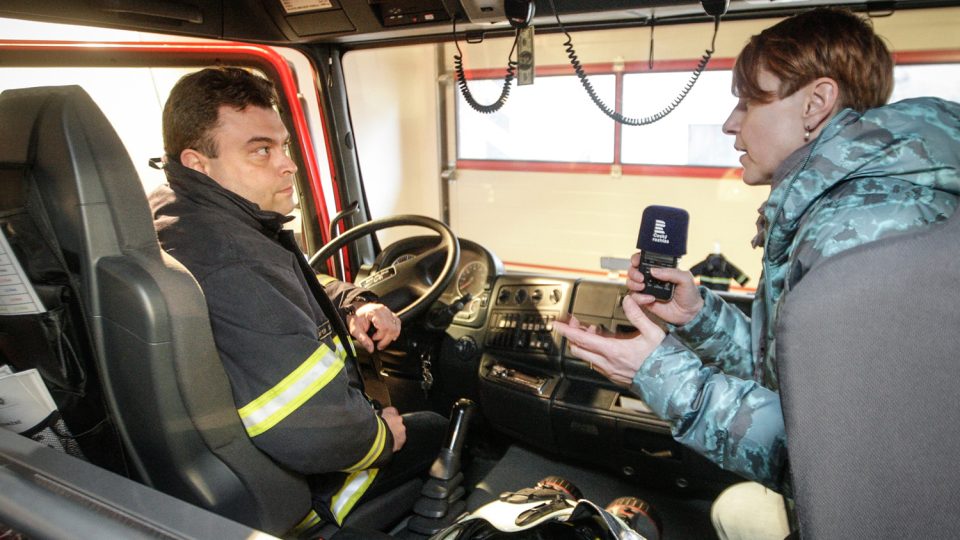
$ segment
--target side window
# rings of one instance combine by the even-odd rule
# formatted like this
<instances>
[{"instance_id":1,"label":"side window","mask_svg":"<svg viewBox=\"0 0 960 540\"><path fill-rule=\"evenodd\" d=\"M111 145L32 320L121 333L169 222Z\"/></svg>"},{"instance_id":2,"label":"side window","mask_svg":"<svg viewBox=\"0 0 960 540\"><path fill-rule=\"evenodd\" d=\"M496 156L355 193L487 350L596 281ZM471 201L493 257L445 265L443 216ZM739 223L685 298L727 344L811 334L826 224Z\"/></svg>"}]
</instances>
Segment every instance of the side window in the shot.
<instances>
[{"instance_id":1,"label":"side window","mask_svg":"<svg viewBox=\"0 0 960 540\"><path fill-rule=\"evenodd\" d=\"M179 77L191 70L187 68L156 68L44 67L7 67L0 68L0 91L15 88L67 85L79 85L86 90L108 118L124 144L147 192L164 181L162 172L149 168L146 161L162 154L162 141L160 125L160 113L169 90ZM63 41L118 41L137 42L151 39L148 35L137 32L7 19L0 19L0 34L5 40L18 41L50 40ZM153 36L154 41L163 36Z\"/></svg>"},{"instance_id":2,"label":"side window","mask_svg":"<svg viewBox=\"0 0 960 540\"><path fill-rule=\"evenodd\" d=\"M894 70L895 84L890 102L894 102L913 97L926 96L935 96L951 101L960 102L960 63L939 63L935 64L911 64L897 65Z\"/></svg>"},{"instance_id":3,"label":"side window","mask_svg":"<svg viewBox=\"0 0 960 540\"><path fill-rule=\"evenodd\" d=\"M88 93L108 118L124 144L138 173L147 193L165 181L163 173L148 166L148 159L163 155L163 149L160 119L163 105L171 87L183 75L193 70L185 68L0 68L0 91L15 88L68 85L79 85Z\"/></svg>"},{"instance_id":4,"label":"side window","mask_svg":"<svg viewBox=\"0 0 960 540\"><path fill-rule=\"evenodd\" d=\"M0 44L0 54L18 55L17 45L46 40L74 39L81 43L113 41L131 43L140 42L142 48L131 65L141 66L146 58L157 65L148 67L130 67L111 57L104 60L104 65L114 64L118 67L69 67L74 50L69 43L57 44L63 48L63 54L51 63L48 56L44 59L45 67L12 67L7 63L0 63L0 90L42 86L79 85L91 96L111 123L124 145L147 194L166 181L164 173L149 166L149 160L164 155L161 120L163 107L171 89L181 77L217 61L198 52L194 65L182 67L183 59L172 62L168 59L163 45L153 46L153 42L184 41L177 37L64 25L0 19L0 35L10 39L10 45ZM312 67L303 55L295 51L277 48L268 51L275 56L285 56L280 61L296 77L300 85L313 84ZM305 178L317 173L326 190L330 183L329 167L319 166L315 172L301 165L295 187L302 188L311 184ZM299 104L303 109L303 125L317 127L318 134L320 123L316 100L303 99ZM310 152L326 164L327 156L321 133ZM285 226L300 233L303 229L298 205L293 214L296 219ZM325 228L326 201L322 194L316 200L324 206L316 208L321 226ZM309 231L312 245L322 243L315 227ZM288 129L295 140L307 134L290 125ZM304 162L314 162L303 155L308 152L301 147L297 158L302 157ZM267 60L258 57L255 61L266 64Z\"/></svg>"},{"instance_id":5,"label":"side window","mask_svg":"<svg viewBox=\"0 0 960 540\"><path fill-rule=\"evenodd\" d=\"M739 153L733 149L733 137L723 134L722 125L737 101L731 94L732 71L726 69L704 72L680 106L662 120L647 126L623 126L618 147L614 139L612 122L585 99L576 76L539 77L534 86L510 93L510 103L496 114L476 115L458 93L457 156L460 160L538 161L614 164L617 149L622 164L721 167L739 167ZM895 86L890 102L920 96L933 96L960 102L960 63L937 63L933 64L899 64L894 68ZM640 118L659 112L654 107L664 102L689 80L690 72L623 73L621 111L625 117ZM591 81L606 103L613 103L614 75L592 76ZM480 95L498 95L502 80L471 80L471 90Z\"/></svg>"},{"instance_id":6,"label":"side window","mask_svg":"<svg viewBox=\"0 0 960 540\"><path fill-rule=\"evenodd\" d=\"M725 167L739 167L739 153L733 149L733 137L722 133L722 125L737 101L730 92L732 76L729 70L702 72L691 91L676 109L663 119L649 126L635 127L624 126L621 142L621 156L624 164ZM690 72L663 72L659 73L628 73L623 76L623 115L630 117L642 117L657 113L650 107L665 106L668 99L690 79Z\"/></svg>"},{"instance_id":7,"label":"side window","mask_svg":"<svg viewBox=\"0 0 960 540\"><path fill-rule=\"evenodd\" d=\"M730 93L731 71L705 71L680 106L662 120L648 126L617 126L587 98L576 75L539 77L533 86L513 89L505 106L495 114L476 114L458 93L457 99L457 160L520 161L730 167L738 167L738 153L734 151L732 137L723 134L720 127L737 101ZM653 115L669 103L671 99L690 79L690 71L679 72L627 73L622 75L621 112L626 117L639 118ZM615 74L590 76L590 82L605 104L615 103L618 80ZM499 94L502 83L501 79L483 79L470 82L471 91L481 103L492 102ZM618 129L622 133L617 144Z\"/></svg>"},{"instance_id":8,"label":"side window","mask_svg":"<svg viewBox=\"0 0 960 540\"><path fill-rule=\"evenodd\" d=\"M757 210L768 190L748 187L739 182L739 152L734 151L734 137L723 134L721 126L737 102L730 92L730 58L719 58L703 73L678 107L660 121L642 126L620 125L604 114L590 99L576 75L552 75L554 71L570 73L569 65L544 66L551 76L537 77L533 85L512 88L508 102L495 114L478 114L456 93L457 180L451 192L451 222L461 234L492 248L511 270L553 271L596 276L617 275L620 266L609 261L628 258L634 250L642 210L651 204L686 208L692 216L687 255L680 264L687 268L718 248L756 282L760 272L758 252L749 249ZM587 66L590 81L605 104L632 119L652 116L667 106L688 83L695 62L670 61L671 71L651 71L645 62ZM471 92L486 91L487 103L496 97L503 79L471 79ZM497 226L483 226L487 216L497 216Z\"/></svg>"},{"instance_id":9,"label":"side window","mask_svg":"<svg viewBox=\"0 0 960 540\"><path fill-rule=\"evenodd\" d=\"M457 135L458 159L516 161L569 161L589 163L609 163L613 162L614 130L610 122L589 100L583 99L583 91L575 76L538 77L535 86L512 90L505 107L495 114L476 114L458 93L457 105L458 131ZM492 103L500 93L503 80L477 80L469 87L479 103ZM591 82L598 94L607 102L613 102L616 83L613 75L603 75L592 78Z\"/></svg>"}]
</instances>

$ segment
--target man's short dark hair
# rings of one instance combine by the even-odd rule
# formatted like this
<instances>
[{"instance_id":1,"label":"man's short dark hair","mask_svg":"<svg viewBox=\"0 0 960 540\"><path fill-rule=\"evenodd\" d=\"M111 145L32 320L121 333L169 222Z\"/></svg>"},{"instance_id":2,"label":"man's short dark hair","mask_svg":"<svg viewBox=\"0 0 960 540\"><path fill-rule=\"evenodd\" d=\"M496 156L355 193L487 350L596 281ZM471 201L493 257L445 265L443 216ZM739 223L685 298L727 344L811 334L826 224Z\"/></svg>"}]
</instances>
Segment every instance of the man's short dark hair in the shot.
<instances>
[{"instance_id":1,"label":"man's short dark hair","mask_svg":"<svg viewBox=\"0 0 960 540\"><path fill-rule=\"evenodd\" d=\"M201 70L182 77L173 88L164 107L162 118L164 150L168 160L180 163L180 155L184 149L193 149L209 157L217 157L219 151L209 132L218 125L219 109L223 106L229 106L241 111L250 106L269 108L278 107L278 97L272 82L241 68L231 67L216 67Z\"/></svg>"}]
</instances>

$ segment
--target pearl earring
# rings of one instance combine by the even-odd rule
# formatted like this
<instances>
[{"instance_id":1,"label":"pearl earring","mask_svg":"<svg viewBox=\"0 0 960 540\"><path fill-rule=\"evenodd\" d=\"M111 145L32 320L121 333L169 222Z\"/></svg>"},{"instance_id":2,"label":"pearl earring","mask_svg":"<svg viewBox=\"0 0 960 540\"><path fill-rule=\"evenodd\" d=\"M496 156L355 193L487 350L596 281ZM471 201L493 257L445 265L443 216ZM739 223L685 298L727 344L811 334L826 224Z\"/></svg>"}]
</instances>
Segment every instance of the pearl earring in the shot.
<instances>
[{"instance_id":1,"label":"pearl earring","mask_svg":"<svg viewBox=\"0 0 960 540\"><path fill-rule=\"evenodd\" d=\"M805 126L804 127L805 131L804 136L804 142L809 141L811 135L810 128L811 127Z\"/></svg>"}]
</instances>

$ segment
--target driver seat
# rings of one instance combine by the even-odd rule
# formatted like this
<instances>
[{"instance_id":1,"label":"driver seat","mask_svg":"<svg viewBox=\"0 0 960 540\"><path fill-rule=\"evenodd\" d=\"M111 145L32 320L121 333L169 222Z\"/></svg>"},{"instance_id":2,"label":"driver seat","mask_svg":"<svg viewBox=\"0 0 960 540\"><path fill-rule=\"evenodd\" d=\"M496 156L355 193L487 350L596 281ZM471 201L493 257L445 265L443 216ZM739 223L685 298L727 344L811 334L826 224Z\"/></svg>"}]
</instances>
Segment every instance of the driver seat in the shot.
<instances>
[{"instance_id":1,"label":"driver seat","mask_svg":"<svg viewBox=\"0 0 960 540\"><path fill-rule=\"evenodd\" d=\"M212 337L205 300L192 274L160 248L142 185L119 137L92 99L78 86L9 90L0 94L0 123L5 129L0 144L0 193L10 193L8 181L23 179L46 212L33 218L47 221L74 281L93 342L90 373L100 377L107 411L117 427L129 476L154 488L244 524L275 535L296 534L296 528L315 518L306 479L281 467L254 446L242 426ZM377 500L355 510L357 520L377 514Z\"/></svg>"}]
</instances>

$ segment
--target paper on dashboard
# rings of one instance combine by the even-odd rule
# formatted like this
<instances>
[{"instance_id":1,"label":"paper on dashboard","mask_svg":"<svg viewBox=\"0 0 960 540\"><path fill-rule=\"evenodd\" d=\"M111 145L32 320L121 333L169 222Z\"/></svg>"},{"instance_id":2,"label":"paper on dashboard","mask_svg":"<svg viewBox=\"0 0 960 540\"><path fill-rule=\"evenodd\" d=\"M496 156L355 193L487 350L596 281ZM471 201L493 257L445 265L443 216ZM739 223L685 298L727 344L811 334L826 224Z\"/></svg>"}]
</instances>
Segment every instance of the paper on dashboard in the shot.
<instances>
[{"instance_id":1,"label":"paper on dashboard","mask_svg":"<svg viewBox=\"0 0 960 540\"><path fill-rule=\"evenodd\" d=\"M0 374L0 427L19 433L31 430L45 421L57 408L55 403L36 369L30 369L18 373Z\"/></svg>"}]
</instances>

